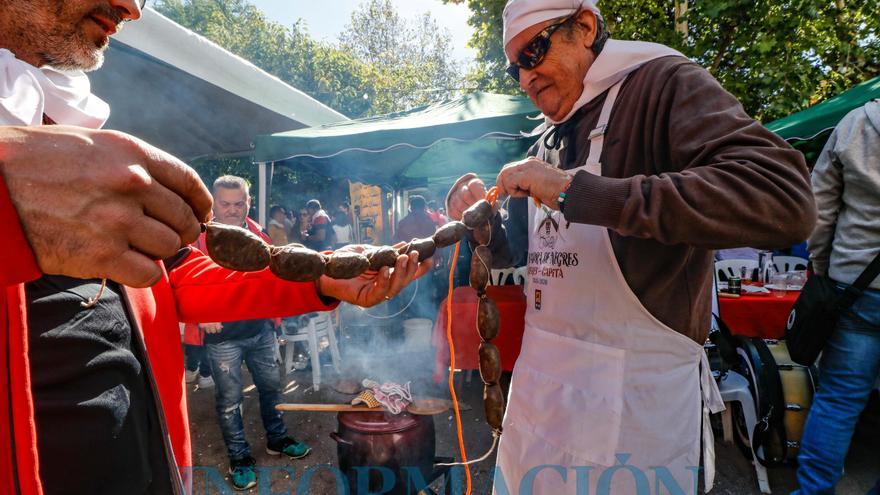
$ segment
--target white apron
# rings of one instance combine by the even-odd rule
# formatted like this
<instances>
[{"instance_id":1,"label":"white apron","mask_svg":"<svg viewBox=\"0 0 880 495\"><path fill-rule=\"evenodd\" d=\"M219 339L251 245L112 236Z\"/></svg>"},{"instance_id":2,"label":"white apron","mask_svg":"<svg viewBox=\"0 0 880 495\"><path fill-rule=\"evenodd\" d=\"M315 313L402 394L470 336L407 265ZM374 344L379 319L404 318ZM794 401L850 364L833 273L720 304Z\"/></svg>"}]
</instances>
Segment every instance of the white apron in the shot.
<instances>
[{"instance_id":1,"label":"white apron","mask_svg":"<svg viewBox=\"0 0 880 495\"><path fill-rule=\"evenodd\" d=\"M706 492L711 488L714 477L714 444L708 414L724 408L701 345L661 323L646 310L626 282L617 263L606 228L566 222L560 212L534 206L530 200L527 306L522 352L515 366L498 454L495 490L497 494L600 495L694 494L697 490L702 431ZM578 169L601 174L600 158L604 131L622 81L610 89L596 129L590 134L591 148L587 163ZM542 138L539 158L545 154Z\"/></svg>"}]
</instances>

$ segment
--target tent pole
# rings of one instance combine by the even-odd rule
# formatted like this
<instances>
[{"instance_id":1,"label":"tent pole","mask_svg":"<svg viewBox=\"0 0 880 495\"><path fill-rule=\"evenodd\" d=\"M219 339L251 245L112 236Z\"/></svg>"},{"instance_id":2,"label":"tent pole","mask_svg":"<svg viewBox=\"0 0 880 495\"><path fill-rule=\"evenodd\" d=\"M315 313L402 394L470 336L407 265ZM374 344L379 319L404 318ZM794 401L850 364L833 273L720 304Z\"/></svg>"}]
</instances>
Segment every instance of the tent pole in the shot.
<instances>
[{"instance_id":1,"label":"tent pole","mask_svg":"<svg viewBox=\"0 0 880 495\"><path fill-rule=\"evenodd\" d=\"M267 162L258 162L258 221L261 226L265 226L266 224L267 207L266 203L267 199Z\"/></svg>"},{"instance_id":2,"label":"tent pole","mask_svg":"<svg viewBox=\"0 0 880 495\"><path fill-rule=\"evenodd\" d=\"M395 186L392 190L391 219L391 224L389 230L391 234L390 239L395 239L397 235L397 225L399 221L398 202L400 192Z\"/></svg>"}]
</instances>

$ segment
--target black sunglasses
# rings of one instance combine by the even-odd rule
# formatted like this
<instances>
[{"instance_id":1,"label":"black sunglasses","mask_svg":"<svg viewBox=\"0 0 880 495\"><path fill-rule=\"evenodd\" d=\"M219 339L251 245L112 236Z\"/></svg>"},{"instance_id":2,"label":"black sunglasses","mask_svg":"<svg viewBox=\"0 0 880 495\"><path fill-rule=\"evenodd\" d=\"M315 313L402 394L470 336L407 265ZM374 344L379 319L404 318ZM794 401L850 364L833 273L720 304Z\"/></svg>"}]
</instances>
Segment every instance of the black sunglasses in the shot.
<instances>
[{"instance_id":1,"label":"black sunglasses","mask_svg":"<svg viewBox=\"0 0 880 495\"><path fill-rule=\"evenodd\" d=\"M508 65L506 71L508 75L519 83L519 77L520 69L530 70L541 64L551 46L551 37L558 28L572 20L580 12L580 8L576 11L558 22L548 26L532 38L519 53L516 60Z\"/></svg>"}]
</instances>

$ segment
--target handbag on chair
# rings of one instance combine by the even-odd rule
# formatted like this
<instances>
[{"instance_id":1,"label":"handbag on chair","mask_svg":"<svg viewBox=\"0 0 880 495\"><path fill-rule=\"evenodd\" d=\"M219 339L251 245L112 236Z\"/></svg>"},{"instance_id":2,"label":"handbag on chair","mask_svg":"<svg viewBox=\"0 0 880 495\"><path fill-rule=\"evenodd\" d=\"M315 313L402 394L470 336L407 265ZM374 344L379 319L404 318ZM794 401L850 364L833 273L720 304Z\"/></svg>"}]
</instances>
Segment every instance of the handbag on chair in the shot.
<instances>
[{"instance_id":1,"label":"handbag on chair","mask_svg":"<svg viewBox=\"0 0 880 495\"><path fill-rule=\"evenodd\" d=\"M808 279L788 317L785 335L791 358L797 363L808 366L814 364L820 353L827 343L840 315L849 308L880 273L880 255L879 253L859 276L854 283L841 292L835 282L826 276L814 275Z\"/></svg>"}]
</instances>

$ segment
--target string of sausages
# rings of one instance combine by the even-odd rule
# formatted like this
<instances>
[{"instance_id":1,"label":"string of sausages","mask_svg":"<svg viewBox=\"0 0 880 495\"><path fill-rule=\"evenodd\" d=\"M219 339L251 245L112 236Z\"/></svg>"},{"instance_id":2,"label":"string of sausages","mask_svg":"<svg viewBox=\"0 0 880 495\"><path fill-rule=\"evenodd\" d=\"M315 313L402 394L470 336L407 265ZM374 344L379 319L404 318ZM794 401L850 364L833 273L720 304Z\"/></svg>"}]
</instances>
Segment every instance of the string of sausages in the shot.
<instances>
[{"instance_id":1,"label":"string of sausages","mask_svg":"<svg viewBox=\"0 0 880 495\"><path fill-rule=\"evenodd\" d=\"M499 348L490 342L498 335L500 327L500 316L496 303L486 295L492 264L492 254L488 246L491 241L491 219L496 214L490 201L482 200L465 212L464 223L469 228L476 244L472 254L469 284L477 293L479 299L476 326L481 339L479 350L480 375L484 385L484 405L487 422L496 437L501 434L504 411L504 397L499 382L502 370ZM497 190L493 187L487 196L492 201L497 200Z\"/></svg>"},{"instance_id":2,"label":"string of sausages","mask_svg":"<svg viewBox=\"0 0 880 495\"><path fill-rule=\"evenodd\" d=\"M316 281L323 275L337 279L355 278L368 271L377 271L383 267L394 267L398 256L417 251L419 262L429 259L437 248L450 246L466 235L467 229L463 223L455 221L442 226L430 237L423 239L415 239L397 248L389 246L372 247L361 253L343 249L326 254L309 249L300 244L294 243L282 246L272 246L255 234L244 228L212 222L205 224L207 253L215 263L230 270L249 272L262 270L268 267L272 273L285 280L296 282Z\"/></svg>"},{"instance_id":3,"label":"string of sausages","mask_svg":"<svg viewBox=\"0 0 880 495\"><path fill-rule=\"evenodd\" d=\"M466 477L466 495L471 493L471 476L468 466L485 460L494 452L502 431L502 424L505 408L504 396L499 383L502 371L500 353L496 345L489 342L498 335L500 327L500 316L496 303L486 295L492 265L491 252L488 247L491 241L491 222L495 214L493 206L498 196L497 188L493 187L488 191L487 198L476 203L463 213L463 222L470 231L469 236L474 243L472 254L469 284L478 294L478 306L476 326L481 339L479 351L481 379L484 383L484 409L487 422L492 429L493 442L489 450L480 458L468 461L463 441L459 407L453 384L453 375L455 368L455 352L451 326L452 311L451 306L453 287L452 281L458 250L457 246L450 273L449 292L447 296L447 339L450 350L450 362L449 387L453 402L460 451L462 462L438 464L438 466L464 466Z\"/></svg>"}]
</instances>

